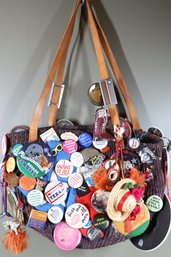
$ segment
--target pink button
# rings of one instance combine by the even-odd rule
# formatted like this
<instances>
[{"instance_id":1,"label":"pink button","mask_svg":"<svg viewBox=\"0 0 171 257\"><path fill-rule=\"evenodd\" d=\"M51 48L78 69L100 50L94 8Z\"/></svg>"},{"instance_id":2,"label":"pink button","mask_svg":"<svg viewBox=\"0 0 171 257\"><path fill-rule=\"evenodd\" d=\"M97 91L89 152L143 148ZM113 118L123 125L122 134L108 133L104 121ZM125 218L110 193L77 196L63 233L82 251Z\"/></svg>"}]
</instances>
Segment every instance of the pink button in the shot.
<instances>
[{"instance_id":1,"label":"pink button","mask_svg":"<svg viewBox=\"0 0 171 257\"><path fill-rule=\"evenodd\" d=\"M72 139L67 139L69 140L65 140L63 144L63 149L67 154L71 154L76 152L78 147L77 143Z\"/></svg>"},{"instance_id":2,"label":"pink button","mask_svg":"<svg viewBox=\"0 0 171 257\"><path fill-rule=\"evenodd\" d=\"M53 237L54 235L54 241L57 246L61 249L66 251L75 249L77 247L81 240L81 233L79 230L79 229L72 228L64 222L61 222L60 224L56 226L54 232Z\"/></svg>"}]
</instances>

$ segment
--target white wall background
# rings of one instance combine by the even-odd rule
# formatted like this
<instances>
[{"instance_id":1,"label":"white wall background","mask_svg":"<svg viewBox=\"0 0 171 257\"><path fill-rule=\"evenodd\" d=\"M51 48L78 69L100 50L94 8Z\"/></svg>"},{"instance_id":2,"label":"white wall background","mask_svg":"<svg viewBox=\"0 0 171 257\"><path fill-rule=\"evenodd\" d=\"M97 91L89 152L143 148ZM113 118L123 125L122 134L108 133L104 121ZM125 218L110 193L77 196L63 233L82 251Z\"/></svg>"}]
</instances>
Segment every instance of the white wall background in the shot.
<instances>
[{"instance_id":1,"label":"white wall background","mask_svg":"<svg viewBox=\"0 0 171 257\"><path fill-rule=\"evenodd\" d=\"M146 129L150 126L157 126L161 128L166 136L171 138L171 103L170 99L171 93L170 81L171 67L171 0L92 0L103 27L108 37L130 91L141 122L142 128ZM73 5L73 0L0 0L0 138L14 126L24 124L29 126L33 112L48 71L65 28ZM79 51L75 50L71 63L69 75L66 80L69 84L59 117L79 120L83 124L93 121L93 106L88 102L87 93L88 86L99 79L99 74L88 31L87 26L83 40L79 45ZM86 257L91 255L101 257L105 254L109 256L133 256L140 257L145 255L152 256L169 256L171 235L161 247L154 252L146 253L136 250L129 242L112 247L91 251L83 251L77 250L70 252L63 252L38 234L28 229L30 240L29 249L22 256L56 256L76 256L81 254ZM0 257L13 256L5 251L0 244ZM46 109L41 125L47 125L47 113ZM0 226L0 240L4 233L1 223Z\"/></svg>"}]
</instances>

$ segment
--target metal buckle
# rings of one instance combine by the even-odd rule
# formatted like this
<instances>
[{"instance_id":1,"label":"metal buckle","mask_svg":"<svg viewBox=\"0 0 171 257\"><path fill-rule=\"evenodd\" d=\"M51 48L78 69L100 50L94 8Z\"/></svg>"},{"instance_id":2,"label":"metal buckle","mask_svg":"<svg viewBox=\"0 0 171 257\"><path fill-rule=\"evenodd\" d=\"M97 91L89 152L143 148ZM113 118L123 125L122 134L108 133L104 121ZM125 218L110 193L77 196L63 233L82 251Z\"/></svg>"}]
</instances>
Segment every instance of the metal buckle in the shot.
<instances>
[{"instance_id":1,"label":"metal buckle","mask_svg":"<svg viewBox=\"0 0 171 257\"><path fill-rule=\"evenodd\" d=\"M48 103L48 107L50 107L52 105L56 105L59 110L60 108L62 99L64 91L65 85L61 84L63 85L56 85L54 81L52 84L50 93ZM52 102L52 97L54 90L55 87L59 87L61 89L60 92L59 101L56 103Z\"/></svg>"},{"instance_id":2,"label":"metal buckle","mask_svg":"<svg viewBox=\"0 0 171 257\"><path fill-rule=\"evenodd\" d=\"M117 97L116 99L116 94L114 88L114 84L112 80L113 79L107 79L105 80L99 81L100 88L103 100L104 106L108 106L112 104L118 104Z\"/></svg>"}]
</instances>

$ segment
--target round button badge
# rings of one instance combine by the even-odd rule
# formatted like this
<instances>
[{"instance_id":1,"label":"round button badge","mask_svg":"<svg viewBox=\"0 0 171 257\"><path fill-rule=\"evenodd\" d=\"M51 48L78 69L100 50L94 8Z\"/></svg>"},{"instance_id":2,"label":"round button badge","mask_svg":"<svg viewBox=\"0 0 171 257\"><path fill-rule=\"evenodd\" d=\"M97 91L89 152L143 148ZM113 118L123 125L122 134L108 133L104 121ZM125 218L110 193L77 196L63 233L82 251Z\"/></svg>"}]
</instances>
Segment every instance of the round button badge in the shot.
<instances>
[{"instance_id":1,"label":"round button badge","mask_svg":"<svg viewBox=\"0 0 171 257\"><path fill-rule=\"evenodd\" d=\"M62 159L58 161L55 167L55 171L57 175L63 178L67 178L73 171L73 166L71 162L67 160Z\"/></svg>"},{"instance_id":2,"label":"round button badge","mask_svg":"<svg viewBox=\"0 0 171 257\"><path fill-rule=\"evenodd\" d=\"M106 139L99 139L97 140L93 140L93 145L95 148L100 150L105 148L106 146L107 148L108 142Z\"/></svg>"},{"instance_id":3,"label":"round button badge","mask_svg":"<svg viewBox=\"0 0 171 257\"><path fill-rule=\"evenodd\" d=\"M20 187L25 190L29 190L27 191L34 189L36 185L36 183L37 183L35 178L28 177L24 175L20 178L19 183Z\"/></svg>"},{"instance_id":4,"label":"round button badge","mask_svg":"<svg viewBox=\"0 0 171 257\"><path fill-rule=\"evenodd\" d=\"M54 206L50 208L48 212L48 218L51 223L56 224L60 222L63 218L63 211L60 207L56 206Z\"/></svg>"},{"instance_id":5,"label":"round button badge","mask_svg":"<svg viewBox=\"0 0 171 257\"><path fill-rule=\"evenodd\" d=\"M153 212L158 212L162 209L163 205L163 200L157 195L152 195L149 197L148 198L146 202L146 205L149 210Z\"/></svg>"},{"instance_id":6,"label":"round button badge","mask_svg":"<svg viewBox=\"0 0 171 257\"><path fill-rule=\"evenodd\" d=\"M65 140L62 146L64 151L68 154L71 154L76 152L78 147L77 143L72 139L67 139L69 140Z\"/></svg>"},{"instance_id":7,"label":"round button badge","mask_svg":"<svg viewBox=\"0 0 171 257\"><path fill-rule=\"evenodd\" d=\"M73 228L81 228L85 226L88 223L90 215L89 216L89 212L87 208L87 207L82 204L78 203L76 203L71 205L67 208L67 209L65 213L65 219L68 225Z\"/></svg>"},{"instance_id":8,"label":"round button badge","mask_svg":"<svg viewBox=\"0 0 171 257\"><path fill-rule=\"evenodd\" d=\"M33 206L35 207L41 205L43 203L44 199L43 193L40 191L36 189L35 189L33 190L32 190L28 193L27 198L28 203Z\"/></svg>"},{"instance_id":9,"label":"round button badge","mask_svg":"<svg viewBox=\"0 0 171 257\"><path fill-rule=\"evenodd\" d=\"M133 149L137 149L140 145L140 143L139 139L135 138L130 138L128 142L129 146Z\"/></svg>"},{"instance_id":10,"label":"round button badge","mask_svg":"<svg viewBox=\"0 0 171 257\"><path fill-rule=\"evenodd\" d=\"M79 229L72 228L67 224L65 222L61 222L60 224L55 227L54 233L53 235L55 244L61 249L64 250L71 250L75 249L80 242L81 240L81 233L79 230Z\"/></svg>"},{"instance_id":11,"label":"round button badge","mask_svg":"<svg viewBox=\"0 0 171 257\"><path fill-rule=\"evenodd\" d=\"M71 164L72 162L73 166L77 167L77 168L82 166L84 162L84 160L83 156L80 152L76 152L72 154L70 158Z\"/></svg>"},{"instance_id":12,"label":"round button badge","mask_svg":"<svg viewBox=\"0 0 171 257\"><path fill-rule=\"evenodd\" d=\"M90 147L92 145L93 139L92 135L88 134L90 133L85 132L81 134L80 135L78 140L80 145L85 148Z\"/></svg>"},{"instance_id":13,"label":"round button badge","mask_svg":"<svg viewBox=\"0 0 171 257\"><path fill-rule=\"evenodd\" d=\"M21 149L22 149L23 145L21 144L15 144L12 149L12 152L14 156L17 156Z\"/></svg>"},{"instance_id":14,"label":"round button badge","mask_svg":"<svg viewBox=\"0 0 171 257\"><path fill-rule=\"evenodd\" d=\"M83 183L83 176L81 174L77 173L73 173L69 176L68 181L68 183L70 187L75 188L79 188Z\"/></svg>"}]
</instances>

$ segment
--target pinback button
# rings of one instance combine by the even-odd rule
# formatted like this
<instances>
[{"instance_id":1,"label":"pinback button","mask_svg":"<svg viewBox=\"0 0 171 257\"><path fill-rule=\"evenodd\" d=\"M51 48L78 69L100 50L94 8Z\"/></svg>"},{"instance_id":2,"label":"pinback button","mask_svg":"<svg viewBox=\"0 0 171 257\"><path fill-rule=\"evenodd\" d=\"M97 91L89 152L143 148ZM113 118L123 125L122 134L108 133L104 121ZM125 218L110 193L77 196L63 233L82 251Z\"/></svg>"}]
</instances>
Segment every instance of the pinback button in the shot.
<instances>
[{"instance_id":1,"label":"pinback button","mask_svg":"<svg viewBox=\"0 0 171 257\"><path fill-rule=\"evenodd\" d=\"M9 173L13 172L15 169L16 162L14 157L9 157L6 162L6 171Z\"/></svg>"},{"instance_id":2,"label":"pinback button","mask_svg":"<svg viewBox=\"0 0 171 257\"><path fill-rule=\"evenodd\" d=\"M33 206L35 207L41 205L43 203L44 199L43 193L40 191L36 189L35 189L33 190L32 190L28 193L27 198L28 203Z\"/></svg>"},{"instance_id":3,"label":"pinback button","mask_svg":"<svg viewBox=\"0 0 171 257\"><path fill-rule=\"evenodd\" d=\"M62 133L60 137L61 137L62 140L67 140L71 139L75 141L76 143L78 140L78 138L74 133L70 132L64 132L66 133Z\"/></svg>"},{"instance_id":4,"label":"pinback button","mask_svg":"<svg viewBox=\"0 0 171 257\"><path fill-rule=\"evenodd\" d=\"M137 149L140 145L140 143L139 139L135 138L130 138L128 142L129 146L133 149Z\"/></svg>"},{"instance_id":5,"label":"pinback button","mask_svg":"<svg viewBox=\"0 0 171 257\"><path fill-rule=\"evenodd\" d=\"M92 135L88 134L90 133L85 132L81 134L80 135L78 141L81 146L86 148L91 146L93 141L93 139Z\"/></svg>"},{"instance_id":6,"label":"pinback button","mask_svg":"<svg viewBox=\"0 0 171 257\"><path fill-rule=\"evenodd\" d=\"M87 207L82 204L78 203L76 203L71 205L67 208L67 209L65 213L65 219L68 225L73 228L81 228L85 226L88 223L90 215L89 216L89 212L87 208Z\"/></svg>"},{"instance_id":7,"label":"pinback button","mask_svg":"<svg viewBox=\"0 0 171 257\"><path fill-rule=\"evenodd\" d=\"M105 161L104 164L105 169L107 170L111 167L116 163L116 160L110 159L109 159Z\"/></svg>"},{"instance_id":8,"label":"pinback button","mask_svg":"<svg viewBox=\"0 0 171 257\"><path fill-rule=\"evenodd\" d=\"M48 218L51 223L56 224L60 222L63 218L63 211L60 207L56 206L54 206L50 208L48 212Z\"/></svg>"},{"instance_id":9,"label":"pinback button","mask_svg":"<svg viewBox=\"0 0 171 257\"><path fill-rule=\"evenodd\" d=\"M31 190L35 188L37 182L35 178L28 177L24 175L20 178L19 183L20 187L25 190L29 190L27 191Z\"/></svg>"},{"instance_id":10,"label":"pinback button","mask_svg":"<svg viewBox=\"0 0 171 257\"><path fill-rule=\"evenodd\" d=\"M67 160L59 160L56 165L55 167L55 171L57 175L63 178L67 178L73 171L73 166L71 162Z\"/></svg>"},{"instance_id":11,"label":"pinback button","mask_svg":"<svg viewBox=\"0 0 171 257\"><path fill-rule=\"evenodd\" d=\"M27 176L32 177L38 178L44 176L51 168L54 161L54 157L51 152L51 151L47 144L35 142L37 143L30 143L24 146L23 147L20 151L17 156L17 165L20 171Z\"/></svg>"},{"instance_id":12,"label":"pinback button","mask_svg":"<svg viewBox=\"0 0 171 257\"><path fill-rule=\"evenodd\" d=\"M105 231L108 226L109 226L110 222L108 216L104 214L98 214L94 217L94 221L93 222L95 227L98 227L100 230Z\"/></svg>"},{"instance_id":13,"label":"pinback button","mask_svg":"<svg viewBox=\"0 0 171 257\"><path fill-rule=\"evenodd\" d=\"M108 141L105 139L99 139L97 140L93 140L93 145L95 148L100 150L106 148L108 144Z\"/></svg>"},{"instance_id":14,"label":"pinback button","mask_svg":"<svg viewBox=\"0 0 171 257\"><path fill-rule=\"evenodd\" d=\"M71 154L76 152L78 148L78 146L76 142L72 139L67 139L69 140L65 140L62 146L64 151L68 154Z\"/></svg>"},{"instance_id":15,"label":"pinback button","mask_svg":"<svg viewBox=\"0 0 171 257\"><path fill-rule=\"evenodd\" d=\"M158 212L162 209L163 205L163 200L157 195L153 195L149 197L148 196L146 203L147 208L151 211L154 212Z\"/></svg>"},{"instance_id":16,"label":"pinback button","mask_svg":"<svg viewBox=\"0 0 171 257\"><path fill-rule=\"evenodd\" d=\"M70 187L75 188L79 188L83 183L83 178L81 174L77 173L72 173L68 178L68 183Z\"/></svg>"},{"instance_id":17,"label":"pinback button","mask_svg":"<svg viewBox=\"0 0 171 257\"><path fill-rule=\"evenodd\" d=\"M90 227L88 230L87 235L88 237L91 241L100 239L100 238L104 237L104 234L99 228L95 227Z\"/></svg>"},{"instance_id":18,"label":"pinback button","mask_svg":"<svg viewBox=\"0 0 171 257\"><path fill-rule=\"evenodd\" d=\"M155 216L150 222L150 224L146 231L141 235L136 237L132 238L131 239L132 244L139 249L146 251L151 251L156 249L164 243L164 242L168 236L171 228L171 208L170 201L166 195L164 195L163 202L163 207L161 211L155 214Z\"/></svg>"},{"instance_id":19,"label":"pinback button","mask_svg":"<svg viewBox=\"0 0 171 257\"><path fill-rule=\"evenodd\" d=\"M48 202L55 205L62 204L64 202L65 202L67 195L67 187L68 189L67 183L59 182L51 182L48 184L47 185L45 189L45 197Z\"/></svg>"},{"instance_id":20,"label":"pinback button","mask_svg":"<svg viewBox=\"0 0 171 257\"><path fill-rule=\"evenodd\" d=\"M17 156L21 149L22 149L23 145L21 144L15 144L12 149L12 152L14 156Z\"/></svg>"},{"instance_id":21,"label":"pinback button","mask_svg":"<svg viewBox=\"0 0 171 257\"><path fill-rule=\"evenodd\" d=\"M67 224L64 222L62 222L55 227L53 235L55 244L61 249L64 250L72 250L76 248L80 242L81 240L81 233L79 230L79 229L72 228Z\"/></svg>"},{"instance_id":22,"label":"pinback button","mask_svg":"<svg viewBox=\"0 0 171 257\"><path fill-rule=\"evenodd\" d=\"M71 155L70 160L73 166L77 167L81 167L82 166L84 162L83 156L80 152L76 152L72 154Z\"/></svg>"}]
</instances>

